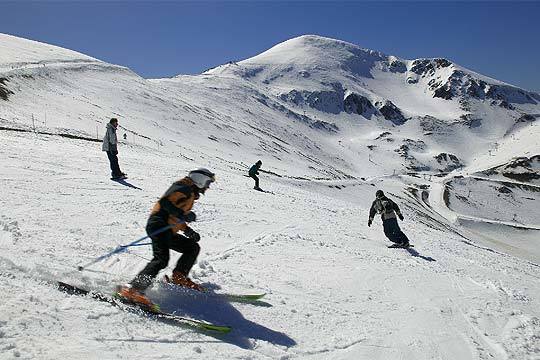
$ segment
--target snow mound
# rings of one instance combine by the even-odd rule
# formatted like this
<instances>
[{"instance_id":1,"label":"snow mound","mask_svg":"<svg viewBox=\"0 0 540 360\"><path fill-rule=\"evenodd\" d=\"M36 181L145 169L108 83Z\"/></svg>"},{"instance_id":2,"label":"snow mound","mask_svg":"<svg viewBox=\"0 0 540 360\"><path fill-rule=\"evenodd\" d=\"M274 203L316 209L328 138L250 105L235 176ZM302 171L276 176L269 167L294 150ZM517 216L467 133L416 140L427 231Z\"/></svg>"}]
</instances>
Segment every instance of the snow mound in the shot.
<instances>
[{"instance_id":1,"label":"snow mound","mask_svg":"<svg viewBox=\"0 0 540 360\"><path fill-rule=\"evenodd\" d=\"M81 53L56 46L43 43L37 41L29 40L5 34L0 33L0 69L8 69L13 66L24 64L43 64L55 62L78 62L82 61L89 62L101 62L100 60Z\"/></svg>"}]
</instances>

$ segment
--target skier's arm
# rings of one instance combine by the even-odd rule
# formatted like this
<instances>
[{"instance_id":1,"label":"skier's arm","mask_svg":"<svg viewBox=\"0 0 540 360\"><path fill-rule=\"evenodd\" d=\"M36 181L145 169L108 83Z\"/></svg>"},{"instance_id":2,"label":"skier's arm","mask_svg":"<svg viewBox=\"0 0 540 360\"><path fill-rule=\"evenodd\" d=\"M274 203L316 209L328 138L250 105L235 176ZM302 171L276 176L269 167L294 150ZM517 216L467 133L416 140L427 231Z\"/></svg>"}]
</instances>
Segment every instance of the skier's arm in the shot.
<instances>
[{"instance_id":1,"label":"skier's arm","mask_svg":"<svg viewBox=\"0 0 540 360\"><path fill-rule=\"evenodd\" d=\"M171 201L166 198L162 198L160 201L161 208L163 209L169 214L179 219L182 219L184 214L183 215L183 210L176 207Z\"/></svg>"},{"instance_id":2,"label":"skier's arm","mask_svg":"<svg viewBox=\"0 0 540 360\"><path fill-rule=\"evenodd\" d=\"M376 213L377 212L375 208L375 200L372 204L371 209L370 207L369 220L371 221L373 220Z\"/></svg>"},{"instance_id":3,"label":"skier's arm","mask_svg":"<svg viewBox=\"0 0 540 360\"><path fill-rule=\"evenodd\" d=\"M376 213L375 205L375 201L374 201L371 206L370 211L368 222L368 227L370 227L372 223L374 217Z\"/></svg>"},{"instance_id":4,"label":"skier's arm","mask_svg":"<svg viewBox=\"0 0 540 360\"><path fill-rule=\"evenodd\" d=\"M403 215L402 215L400 210L397 204L393 201L392 202L393 210L395 211L400 220L403 220Z\"/></svg>"},{"instance_id":5,"label":"skier's arm","mask_svg":"<svg viewBox=\"0 0 540 360\"><path fill-rule=\"evenodd\" d=\"M105 135L103 139L103 143L107 143L108 144L110 143L109 138L109 130L108 127L105 133Z\"/></svg>"},{"instance_id":6,"label":"skier's arm","mask_svg":"<svg viewBox=\"0 0 540 360\"><path fill-rule=\"evenodd\" d=\"M188 198L187 194L180 191L176 191L167 195L160 199L160 205L166 212L182 221L185 221L184 217L185 217L184 211L182 208L182 206Z\"/></svg>"},{"instance_id":7,"label":"skier's arm","mask_svg":"<svg viewBox=\"0 0 540 360\"><path fill-rule=\"evenodd\" d=\"M110 131L108 138L110 144L112 145L116 145L117 143L117 138L118 137L114 136L114 130L111 128L109 128L108 131Z\"/></svg>"}]
</instances>

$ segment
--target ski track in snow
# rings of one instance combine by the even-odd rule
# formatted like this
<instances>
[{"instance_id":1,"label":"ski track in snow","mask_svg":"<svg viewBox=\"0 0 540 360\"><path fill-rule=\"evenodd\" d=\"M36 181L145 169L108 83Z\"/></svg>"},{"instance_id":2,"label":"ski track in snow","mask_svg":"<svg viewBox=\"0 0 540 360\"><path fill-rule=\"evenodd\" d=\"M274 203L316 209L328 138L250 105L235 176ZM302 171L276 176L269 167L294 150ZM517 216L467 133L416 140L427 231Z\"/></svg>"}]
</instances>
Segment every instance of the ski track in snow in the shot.
<instances>
[{"instance_id":1,"label":"ski track in snow","mask_svg":"<svg viewBox=\"0 0 540 360\"><path fill-rule=\"evenodd\" d=\"M196 165L141 147L122 147L119 157L122 168L130 175L126 182L140 189L109 181L107 158L95 143L24 133L0 132L0 151L5 159L1 177L0 218L0 276L5 299L0 306L0 351L7 359L104 358L163 358L320 359L538 359L540 332L539 269L520 259L465 245L456 233L438 230L416 221L430 210L412 202L406 208L406 221L401 225L416 247L412 249L387 249L379 219L368 229L365 224L374 189L368 184L348 187L347 193L315 182L302 184L262 177L262 186L275 192L275 196L251 191L251 180L227 169L227 164L217 162L218 181L194 207L200 217L193 227L202 233L202 251L192 277L218 292L266 292L266 307L174 296L156 287L148 293L173 310L235 327L232 335L217 337L155 322L90 299L63 294L53 287L54 280L67 280L109 291L114 283L131 279L151 256L148 246L138 247L90 268L95 272L76 272L76 266L143 235L150 206L172 182ZM398 194L402 185L392 178L382 180ZM434 223L446 224L432 213ZM168 272L178 257L172 256Z\"/></svg>"}]
</instances>

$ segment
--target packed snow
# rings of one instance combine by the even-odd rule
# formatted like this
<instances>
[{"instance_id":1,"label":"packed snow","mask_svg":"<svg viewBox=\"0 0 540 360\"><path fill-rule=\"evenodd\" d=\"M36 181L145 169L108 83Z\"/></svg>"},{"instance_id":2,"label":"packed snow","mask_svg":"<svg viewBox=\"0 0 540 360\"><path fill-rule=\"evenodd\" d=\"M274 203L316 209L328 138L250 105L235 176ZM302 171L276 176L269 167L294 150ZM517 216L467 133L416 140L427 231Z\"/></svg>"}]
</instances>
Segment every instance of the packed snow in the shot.
<instances>
[{"instance_id":1,"label":"packed snow","mask_svg":"<svg viewBox=\"0 0 540 360\"><path fill-rule=\"evenodd\" d=\"M0 147L0 284L5 298L0 304L0 359L114 359L207 359L540 359L540 221L538 184L530 174L537 172L539 95L515 88L507 91L529 97L526 103L503 107L487 98L434 98L427 77L450 77L449 68L466 69L433 59L433 74L407 81L414 64L425 63L386 55L335 40L313 36L295 38L251 59L223 65L199 75L147 80L127 69L61 48L0 34ZM157 281L147 294L169 312L233 327L228 335L218 335L163 323L86 297L68 295L56 289L57 280L111 294L115 285L129 281L151 258L150 246L133 247L79 272L76 267L145 235L144 227L151 208L171 183L201 165L215 171L218 179L193 207L199 218L193 226L201 235L201 253L190 276L214 293L267 293L263 300L253 304L232 303L210 295L167 288ZM390 250L379 218L368 228L368 214L376 189L382 189L400 206L405 219L400 225L415 247ZM108 161L99 141L110 117L119 117L119 164L129 177L124 182L109 181ZM246 170L259 159L263 161L260 186L269 193L256 192ZM405 122L387 119L397 115L387 101L401 111ZM511 167L517 156L533 159ZM494 86L511 86L478 75ZM178 257L174 254L165 273L170 273ZM345 110L364 108L370 110L361 114ZM526 113L527 122L517 121Z\"/></svg>"}]
</instances>

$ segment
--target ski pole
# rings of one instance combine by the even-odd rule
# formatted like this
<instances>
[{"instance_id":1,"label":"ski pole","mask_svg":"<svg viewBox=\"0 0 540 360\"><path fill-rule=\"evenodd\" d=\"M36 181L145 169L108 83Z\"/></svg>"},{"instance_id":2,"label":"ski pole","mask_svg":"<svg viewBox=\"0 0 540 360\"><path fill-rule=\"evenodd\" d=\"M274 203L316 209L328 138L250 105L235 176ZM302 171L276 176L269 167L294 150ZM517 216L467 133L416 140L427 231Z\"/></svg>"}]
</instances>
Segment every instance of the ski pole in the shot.
<instances>
[{"instance_id":1,"label":"ski pole","mask_svg":"<svg viewBox=\"0 0 540 360\"><path fill-rule=\"evenodd\" d=\"M146 242L148 243L141 243L130 245L123 245L120 247L129 248L127 247L142 246L150 245L153 243L149 242Z\"/></svg>"},{"instance_id":2,"label":"ski pole","mask_svg":"<svg viewBox=\"0 0 540 360\"><path fill-rule=\"evenodd\" d=\"M124 251L128 248L133 246L137 246L148 245L146 244L137 244L150 237L158 234L170 229L171 228L176 225L186 223L184 222L179 222L177 223L168 225L152 233L138 239L126 245L121 245L112 251L99 257L88 263L82 266L77 267L78 271L82 271L86 268L103 260L115 254L120 253ZM147 243L150 244L152 243Z\"/></svg>"}]
</instances>

